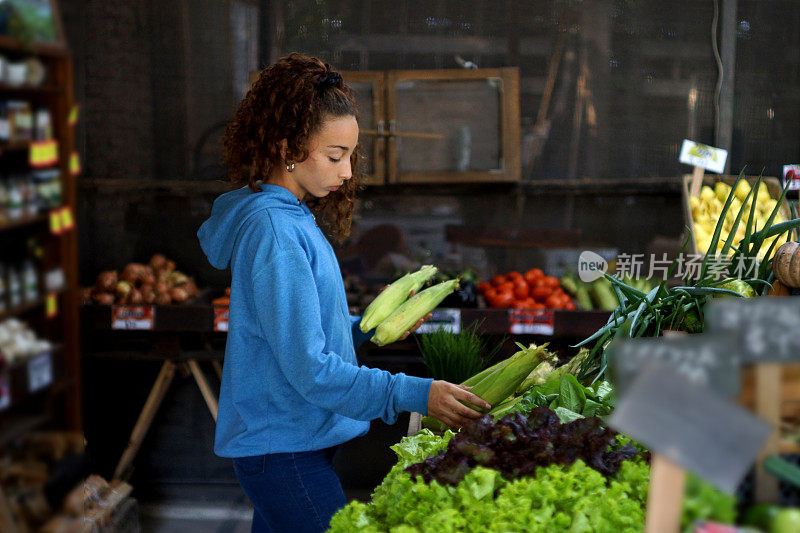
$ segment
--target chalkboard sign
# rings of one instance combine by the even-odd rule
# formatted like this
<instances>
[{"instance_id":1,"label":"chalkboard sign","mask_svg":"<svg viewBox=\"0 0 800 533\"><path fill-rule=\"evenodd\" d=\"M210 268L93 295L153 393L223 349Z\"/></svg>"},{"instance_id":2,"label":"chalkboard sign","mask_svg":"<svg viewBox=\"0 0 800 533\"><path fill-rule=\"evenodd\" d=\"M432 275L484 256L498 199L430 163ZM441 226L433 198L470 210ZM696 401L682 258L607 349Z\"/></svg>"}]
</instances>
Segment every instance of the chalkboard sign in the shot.
<instances>
[{"instance_id":1,"label":"chalkboard sign","mask_svg":"<svg viewBox=\"0 0 800 533\"><path fill-rule=\"evenodd\" d=\"M703 387L692 384L669 364L652 358L644 366L619 401L609 420L610 426L642 443L652 451L689 470L726 492L733 493L754 461L773 428L756 416Z\"/></svg>"},{"instance_id":2,"label":"chalkboard sign","mask_svg":"<svg viewBox=\"0 0 800 533\"><path fill-rule=\"evenodd\" d=\"M678 337L630 339L613 342L608 348L613 380L622 393L648 361L657 360L672 368L690 383L699 386L709 388L725 397L735 397L740 391L740 373L738 352L735 339L728 335L686 335Z\"/></svg>"},{"instance_id":3,"label":"chalkboard sign","mask_svg":"<svg viewBox=\"0 0 800 533\"><path fill-rule=\"evenodd\" d=\"M705 311L705 315L709 331L737 338L740 347L742 363L771 362L786 362L800 360L800 298L765 298L737 299L719 299L711 301Z\"/></svg>"}]
</instances>

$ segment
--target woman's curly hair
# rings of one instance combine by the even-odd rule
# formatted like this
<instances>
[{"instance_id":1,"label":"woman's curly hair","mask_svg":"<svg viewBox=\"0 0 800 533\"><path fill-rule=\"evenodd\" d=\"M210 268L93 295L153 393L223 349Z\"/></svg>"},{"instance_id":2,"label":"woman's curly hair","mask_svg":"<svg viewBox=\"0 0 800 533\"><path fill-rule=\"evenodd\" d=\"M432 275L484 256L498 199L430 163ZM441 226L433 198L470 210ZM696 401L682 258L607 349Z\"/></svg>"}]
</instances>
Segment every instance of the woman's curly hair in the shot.
<instances>
[{"instance_id":1,"label":"woman's curly hair","mask_svg":"<svg viewBox=\"0 0 800 533\"><path fill-rule=\"evenodd\" d=\"M287 139L286 161L304 161L309 155L308 144L310 139L320 128L327 117L358 116L355 98L350 88L330 66L317 58L291 53L260 72L236 111L232 122L228 125L223 140L224 159L230 164L229 177L233 183L246 182L254 192L260 192L259 183L266 182L272 170L286 164L281 153L281 140ZM323 227L339 241L349 235L356 191L362 186L362 178L358 163L358 149L350 157L353 176L336 191L322 198L315 198L306 202Z\"/></svg>"}]
</instances>

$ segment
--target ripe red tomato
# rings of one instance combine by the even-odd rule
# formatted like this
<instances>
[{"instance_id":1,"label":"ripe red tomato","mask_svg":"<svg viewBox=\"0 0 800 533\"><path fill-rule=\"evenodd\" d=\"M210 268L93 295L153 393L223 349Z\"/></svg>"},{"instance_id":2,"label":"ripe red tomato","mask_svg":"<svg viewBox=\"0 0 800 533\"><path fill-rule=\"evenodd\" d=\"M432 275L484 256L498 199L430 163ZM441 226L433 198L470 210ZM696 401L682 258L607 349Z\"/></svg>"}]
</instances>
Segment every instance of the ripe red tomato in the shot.
<instances>
[{"instance_id":1,"label":"ripe red tomato","mask_svg":"<svg viewBox=\"0 0 800 533\"><path fill-rule=\"evenodd\" d=\"M561 308L561 299L556 295L554 294L546 299L545 304L546 308L555 309Z\"/></svg>"},{"instance_id":2,"label":"ripe red tomato","mask_svg":"<svg viewBox=\"0 0 800 533\"><path fill-rule=\"evenodd\" d=\"M506 276L507 280L511 281L515 281L518 279L523 279L523 275L516 271L511 271L506 274Z\"/></svg>"},{"instance_id":3,"label":"ripe red tomato","mask_svg":"<svg viewBox=\"0 0 800 533\"><path fill-rule=\"evenodd\" d=\"M484 297L489 305L491 306L491 300L495 298L497 294L497 289L493 287L488 288L483 294Z\"/></svg>"},{"instance_id":4,"label":"ripe red tomato","mask_svg":"<svg viewBox=\"0 0 800 533\"><path fill-rule=\"evenodd\" d=\"M497 308L506 308L511 307L515 300L512 291L500 291L490 302L490 306Z\"/></svg>"},{"instance_id":5,"label":"ripe red tomato","mask_svg":"<svg viewBox=\"0 0 800 533\"><path fill-rule=\"evenodd\" d=\"M517 309L528 309L526 301L522 300L515 300L513 304L512 303L512 308Z\"/></svg>"},{"instance_id":6,"label":"ripe red tomato","mask_svg":"<svg viewBox=\"0 0 800 533\"><path fill-rule=\"evenodd\" d=\"M544 274L542 270L537 268L533 268L525 272L524 277L526 281L530 284L534 284L537 280L543 278Z\"/></svg>"},{"instance_id":7,"label":"ripe red tomato","mask_svg":"<svg viewBox=\"0 0 800 533\"><path fill-rule=\"evenodd\" d=\"M479 283L477 288L480 293L484 293L489 289L492 287L491 283L487 282L484 281Z\"/></svg>"},{"instance_id":8,"label":"ripe red tomato","mask_svg":"<svg viewBox=\"0 0 800 533\"><path fill-rule=\"evenodd\" d=\"M497 286L498 291L504 291L513 292L514 288L514 282L510 281L506 281Z\"/></svg>"},{"instance_id":9,"label":"ripe red tomato","mask_svg":"<svg viewBox=\"0 0 800 533\"><path fill-rule=\"evenodd\" d=\"M552 296L552 289L548 287L544 286L536 286L531 290L531 295L536 302L542 303L546 301L548 297Z\"/></svg>"},{"instance_id":10,"label":"ripe red tomato","mask_svg":"<svg viewBox=\"0 0 800 533\"><path fill-rule=\"evenodd\" d=\"M560 283L558 279L558 278L551 276L545 276L542 280L542 284L546 286L550 287L554 289L558 287L560 287Z\"/></svg>"},{"instance_id":11,"label":"ripe red tomato","mask_svg":"<svg viewBox=\"0 0 800 533\"><path fill-rule=\"evenodd\" d=\"M571 310L575 310L576 308L575 304L570 300L565 304L564 309Z\"/></svg>"},{"instance_id":12,"label":"ripe red tomato","mask_svg":"<svg viewBox=\"0 0 800 533\"><path fill-rule=\"evenodd\" d=\"M506 282L506 277L502 275L498 274L498 275L493 276L491 280L491 284L496 287L500 285L505 282Z\"/></svg>"},{"instance_id":13,"label":"ripe red tomato","mask_svg":"<svg viewBox=\"0 0 800 533\"><path fill-rule=\"evenodd\" d=\"M515 297L519 300L523 300L527 299L530 295L530 289L528 283L521 277L515 281L513 290Z\"/></svg>"}]
</instances>

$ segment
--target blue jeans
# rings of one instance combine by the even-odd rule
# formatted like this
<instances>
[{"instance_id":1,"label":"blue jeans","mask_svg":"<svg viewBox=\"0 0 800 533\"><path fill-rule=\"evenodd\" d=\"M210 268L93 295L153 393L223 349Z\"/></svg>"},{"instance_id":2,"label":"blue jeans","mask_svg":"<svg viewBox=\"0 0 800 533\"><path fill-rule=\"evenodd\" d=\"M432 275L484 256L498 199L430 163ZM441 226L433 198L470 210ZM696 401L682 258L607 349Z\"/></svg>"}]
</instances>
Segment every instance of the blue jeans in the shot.
<instances>
[{"instance_id":1,"label":"blue jeans","mask_svg":"<svg viewBox=\"0 0 800 533\"><path fill-rule=\"evenodd\" d=\"M254 507L254 512L252 533L281 532L301 533L308 532L324 532L329 526L330 518L347 503L341 484L333 468L333 458L337 447L318 451L291 453L279 453L233 459L235 473L242 488Z\"/></svg>"}]
</instances>

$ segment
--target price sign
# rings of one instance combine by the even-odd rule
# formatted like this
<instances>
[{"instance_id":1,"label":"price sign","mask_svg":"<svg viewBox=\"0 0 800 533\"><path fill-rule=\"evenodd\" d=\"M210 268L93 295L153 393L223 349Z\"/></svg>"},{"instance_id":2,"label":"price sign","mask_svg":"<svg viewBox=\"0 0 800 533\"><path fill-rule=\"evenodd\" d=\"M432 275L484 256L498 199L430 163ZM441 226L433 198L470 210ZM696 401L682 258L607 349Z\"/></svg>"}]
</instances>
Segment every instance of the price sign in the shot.
<instances>
[{"instance_id":1,"label":"price sign","mask_svg":"<svg viewBox=\"0 0 800 533\"><path fill-rule=\"evenodd\" d=\"M461 329L461 309L434 309L432 312L432 317L420 326L415 333L425 334L434 332L441 329L454 334L460 333Z\"/></svg>"},{"instance_id":2,"label":"price sign","mask_svg":"<svg viewBox=\"0 0 800 533\"><path fill-rule=\"evenodd\" d=\"M59 235L63 233L62 218L59 210L54 210L49 212L50 232L55 235Z\"/></svg>"},{"instance_id":3,"label":"price sign","mask_svg":"<svg viewBox=\"0 0 800 533\"><path fill-rule=\"evenodd\" d=\"M783 181L784 187L788 185L789 190L796 191L800 191L800 164L795 164L791 165L783 165Z\"/></svg>"},{"instance_id":4,"label":"price sign","mask_svg":"<svg viewBox=\"0 0 800 533\"><path fill-rule=\"evenodd\" d=\"M146 306L138 306L114 305L112 307L111 328L115 330L154 330L155 310L154 306L144 305Z\"/></svg>"},{"instance_id":5,"label":"price sign","mask_svg":"<svg viewBox=\"0 0 800 533\"><path fill-rule=\"evenodd\" d=\"M11 391L9 375L7 373L3 373L0 377L0 411L7 409L11 404Z\"/></svg>"},{"instance_id":6,"label":"price sign","mask_svg":"<svg viewBox=\"0 0 800 533\"><path fill-rule=\"evenodd\" d=\"M60 209L61 222L62 230L67 231L74 229L75 225L71 207L66 206Z\"/></svg>"},{"instance_id":7,"label":"price sign","mask_svg":"<svg viewBox=\"0 0 800 533\"><path fill-rule=\"evenodd\" d=\"M69 166L70 168L70 173L72 176L76 176L80 174L81 170L80 158L78 152L73 151L70 156Z\"/></svg>"},{"instance_id":8,"label":"price sign","mask_svg":"<svg viewBox=\"0 0 800 533\"><path fill-rule=\"evenodd\" d=\"M551 336L554 332L554 310L549 310L509 309L508 313L509 327L510 334L530 334Z\"/></svg>"},{"instance_id":9,"label":"price sign","mask_svg":"<svg viewBox=\"0 0 800 533\"><path fill-rule=\"evenodd\" d=\"M214 306L214 330L221 332L227 332L229 329L229 307L220 307Z\"/></svg>"},{"instance_id":10,"label":"price sign","mask_svg":"<svg viewBox=\"0 0 800 533\"><path fill-rule=\"evenodd\" d=\"M28 386L31 393L36 392L52 384L53 380L53 367L51 354L47 353L32 358L28 363Z\"/></svg>"},{"instance_id":11,"label":"price sign","mask_svg":"<svg viewBox=\"0 0 800 533\"><path fill-rule=\"evenodd\" d=\"M46 318L50 319L55 318L58 314L58 299L56 293L51 293L47 295L45 308Z\"/></svg>"},{"instance_id":12,"label":"price sign","mask_svg":"<svg viewBox=\"0 0 800 533\"><path fill-rule=\"evenodd\" d=\"M48 167L58 163L58 143L55 139L43 141L32 142L30 146L29 157L29 163L31 167L36 168Z\"/></svg>"},{"instance_id":13,"label":"price sign","mask_svg":"<svg viewBox=\"0 0 800 533\"><path fill-rule=\"evenodd\" d=\"M710 332L715 332L737 338L741 353L741 361L745 363L778 362L788 362L800 360L800 298L736 298L712 300L705 313Z\"/></svg>"},{"instance_id":14,"label":"price sign","mask_svg":"<svg viewBox=\"0 0 800 533\"><path fill-rule=\"evenodd\" d=\"M740 369L736 341L729 335L687 335L678 337L630 339L614 342L609 346L610 362L616 384L622 392L629 387L635 377L650 360L657 360L671 368L690 384L711 389L724 397L733 397L738 394L740 386Z\"/></svg>"},{"instance_id":15,"label":"price sign","mask_svg":"<svg viewBox=\"0 0 800 533\"><path fill-rule=\"evenodd\" d=\"M80 106L76 103L71 109L68 116L68 123L70 126L74 126L78 123L79 115Z\"/></svg>"},{"instance_id":16,"label":"price sign","mask_svg":"<svg viewBox=\"0 0 800 533\"><path fill-rule=\"evenodd\" d=\"M609 420L610 426L644 444L653 452L705 479L722 490L732 494L754 461L772 429L770 425L754 415L702 386L694 385L664 361L652 358L640 371L628 389L622 396Z\"/></svg>"},{"instance_id":17,"label":"price sign","mask_svg":"<svg viewBox=\"0 0 800 533\"><path fill-rule=\"evenodd\" d=\"M701 168L718 173L723 173L728 154L727 150L708 146L685 139L683 142L679 162Z\"/></svg>"}]
</instances>

